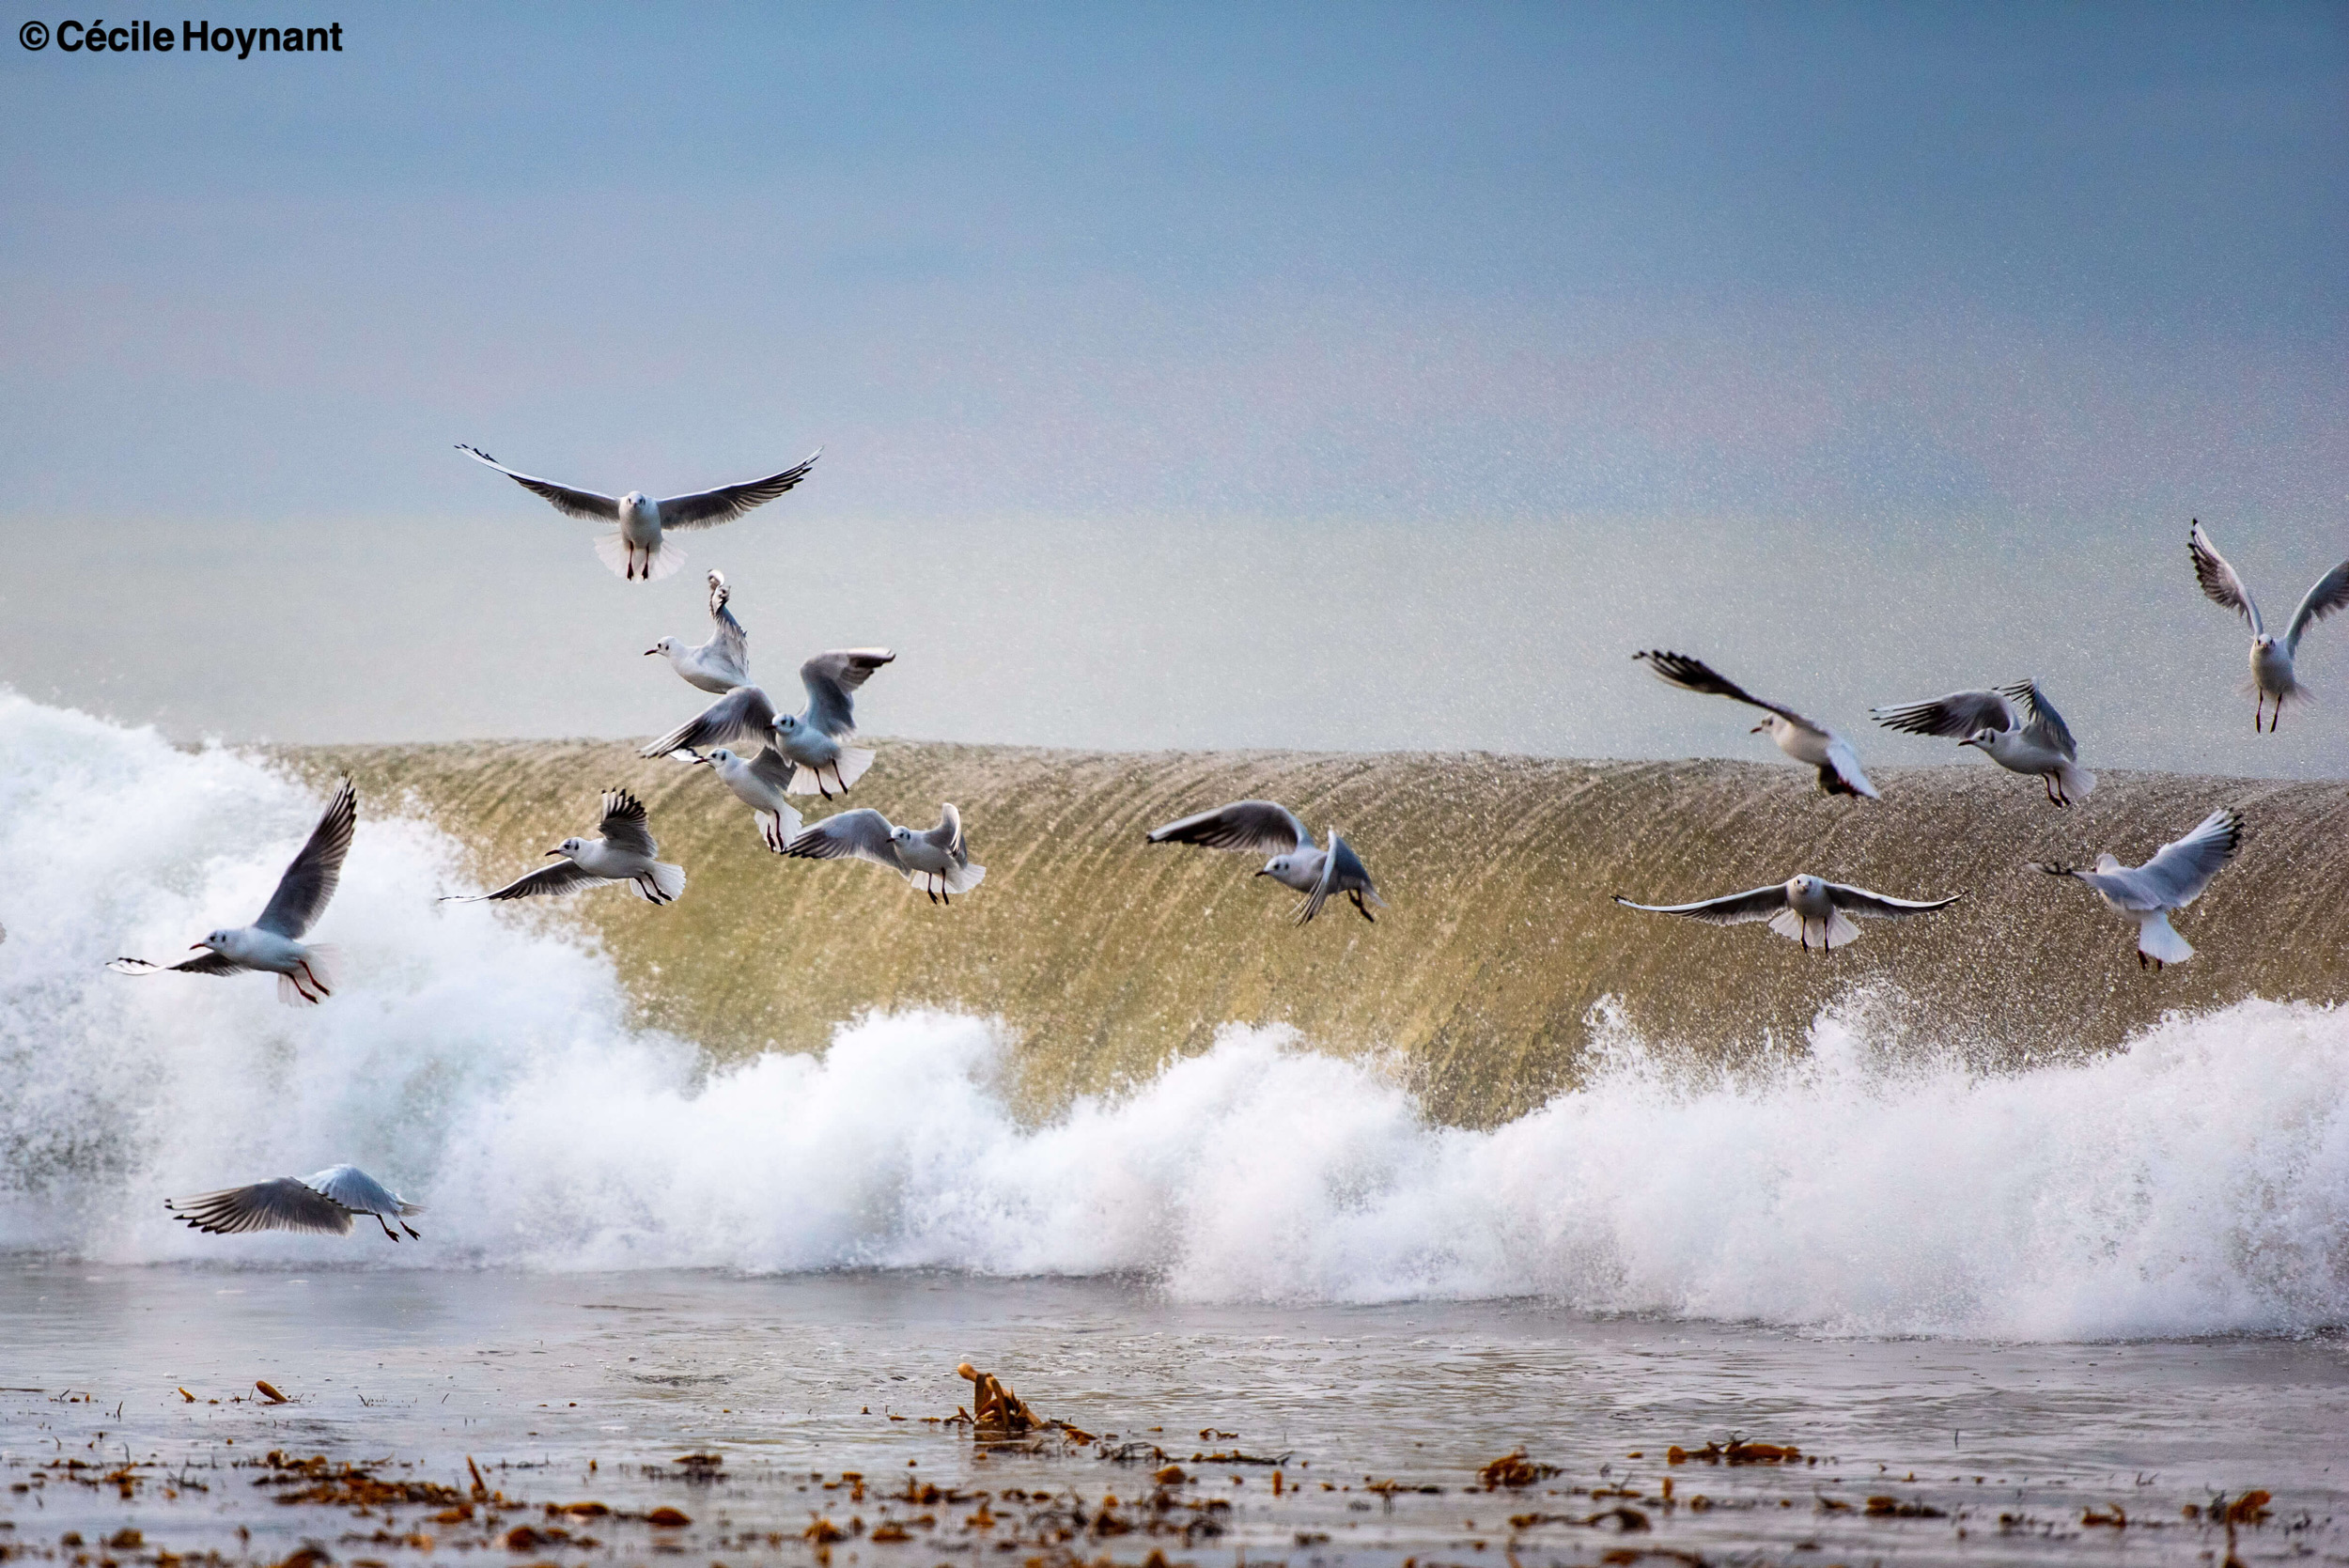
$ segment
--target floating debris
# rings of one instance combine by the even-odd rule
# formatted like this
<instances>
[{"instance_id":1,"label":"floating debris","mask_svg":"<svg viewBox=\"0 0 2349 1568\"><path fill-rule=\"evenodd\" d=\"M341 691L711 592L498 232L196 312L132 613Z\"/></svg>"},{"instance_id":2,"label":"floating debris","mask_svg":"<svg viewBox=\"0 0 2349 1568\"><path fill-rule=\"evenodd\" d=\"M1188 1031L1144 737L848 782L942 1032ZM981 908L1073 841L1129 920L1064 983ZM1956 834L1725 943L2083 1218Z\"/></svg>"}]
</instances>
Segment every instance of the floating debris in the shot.
<instances>
[{"instance_id":1,"label":"floating debris","mask_svg":"<svg viewBox=\"0 0 2349 1568\"><path fill-rule=\"evenodd\" d=\"M972 1425L975 1437L997 1440L1036 1435L1056 1435L1070 1442L1092 1443L1095 1436L1069 1423L1042 1418L993 1374L978 1372L967 1361L957 1366L957 1374L973 1383L974 1392L972 1412L957 1408L956 1420Z\"/></svg>"},{"instance_id":2,"label":"floating debris","mask_svg":"<svg viewBox=\"0 0 2349 1568\"><path fill-rule=\"evenodd\" d=\"M271 1404L289 1403L289 1399L267 1380L257 1380L255 1387Z\"/></svg>"},{"instance_id":3,"label":"floating debris","mask_svg":"<svg viewBox=\"0 0 2349 1568\"><path fill-rule=\"evenodd\" d=\"M1531 1461L1522 1447L1485 1464L1477 1473L1487 1491L1503 1487L1522 1487L1562 1473L1558 1467Z\"/></svg>"},{"instance_id":4,"label":"floating debris","mask_svg":"<svg viewBox=\"0 0 2349 1568\"><path fill-rule=\"evenodd\" d=\"M1864 1514L1874 1517L1911 1517L1933 1518L1946 1517L1944 1512L1921 1502L1906 1500L1890 1496L1872 1496L1865 1500Z\"/></svg>"},{"instance_id":5,"label":"floating debris","mask_svg":"<svg viewBox=\"0 0 2349 1568\"><path fill-rule=\"evenodd\" d=\"M1759 1464L1787 1464L1803 1462L1804 1454L1794 1445L1745 1442L1734 1436L1726 1446L1710 1441L1702 1449L1692 1450L1674 1444L1667 1450L1667 1463L1675 1466L1695 1462L1737 1465Z\"/></svg>"}]
</instances>

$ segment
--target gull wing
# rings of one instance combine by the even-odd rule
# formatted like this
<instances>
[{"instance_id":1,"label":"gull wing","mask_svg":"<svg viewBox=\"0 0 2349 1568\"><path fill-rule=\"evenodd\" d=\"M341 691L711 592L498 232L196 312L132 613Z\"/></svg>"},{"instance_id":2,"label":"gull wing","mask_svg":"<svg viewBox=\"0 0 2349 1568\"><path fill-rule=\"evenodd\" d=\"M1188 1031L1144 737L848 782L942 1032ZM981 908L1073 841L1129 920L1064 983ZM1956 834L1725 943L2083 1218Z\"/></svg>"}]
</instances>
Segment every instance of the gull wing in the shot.
<instances>
[{"instance_id":1,"label":"gull wing","mask_svg":"<svg viewBox=\"0 0 2349 1568\"><path fill-rule=\"evenodd\" d=\"M830 650L807 660L800 671L809 702L808 722L820 732L837 740L854 734L852 693L861 688L878 669L894 660L894 651L882 647Z\"/></svg>"},{"instance_id":2,"label":"gull wing","mask_svg":"<svg viewBox=\"0 0 2349 1568\"><path fill-rule=\"evenodd\" d=\"M1355 906L1366 921L1377 923L1367 905L1374 903L1384 906L1362 862L1332 827L1328 833L1329 851L1324 860L1322 876L1297 912L1296 921L1300 925L1312 921L1330 896L1352 893Z\"/></svg>"},{"instance_id":3,"label":"gull wing","mask_svg":"<svg viewBox=\"0 0 2349 1568\"><path fill-rule=\"evenodd\" d=\"M117 972L128 974L145 974L170 971L211 975L226 975L247 972L246 967L216 952L209 951L197 956L170 966L161 966L137 958L118 957L104 966Z\"/></svg>"},{"instance_id":4,"label":"gull wing","mask_svg":"<svg viewBox=\"0 0 2349 1568\"><path fill-rule=\"evenodd\" d=\"M1615 895L1614 901L1626 908L1654 912L1680 915L1716 924L1734 924L1767 920L1788 908L1786 886L1781 882L1712 899L1672 906L1647 906Z\"/></svg>"},{"instance_id":5,"label":"gull wing","mask_svg":"<svg viewBox=\"0 0 2349 1568\"><path fill-rule=\"evenodd\" d=\"M484 894L466 896L452 895L440 901L503 901L563 894L583 887L599 885L611 879L588 873L575 862L567 859L557 863L530 872L501 888Z\"/></svg>"},{"instance_id":6,"label":"gull wing","mask_svg":"<svg viewBox=\"0 0 2349 1568\"><path fill-rule=\"evenodd\" d=\"M1315 842L1299 818L1284 807L1270 801L1247 800L1190 815L1148 831L1144 840L1149 843L1177 843L1246 853L1274 855L1291 853Z\"/></svg>"},{"instance_id":7,"label":"gull wing","mask_svg":"<svg viewBox=\"0 0 2349 1568\"><path fill-rule=\"evenodd\" d=\"M1646 660L1654 675L1675 687L1699 693L1719 695L1768 711L1806 728L1824 733L1824 727L1782 706L1758 699L1697 659L1665 650L1644 650L1631 656L1637 660Z\"/></svg>"},{"instance_id":8,"label":"gull wing","mask_svg":"<svg viewBox=\"0 0 2349 1568\"><path fill-rule=\"evenodd\" d=\"M1962 894L1954 894L1941 899L1919 901L1901 899L1854 886L1828 882L1827 887L1830 900L1834 907L1850 914L1865 918L1903 918L1945 908L1958 901Z\"/></svg>"},{"instance_id":9,"label":"gull wing","mask_svg":"<svg viewBox=\"0 0 2349 1568\"><path fill-rule=\"evenodd\" d=\"M797 765L770 745L765 745L748 765L754 777L779 793L786 792L797 771Z\"/></svg>"},{"instance_id":10,"label":"gull wing","mask_svg":"<svg viewBox=\"0 0 2349 1568\"><path fill-rule=\"evenodd\" d=\"M2245 619L2255 638L2263 633L2262 618L2255 602L2232 565L2218 552L2197 520L2190 522L2188 551L2198 582L2206 597L2221 606L2234 611Z\"/></svg>"},{"instance_id":11,"label":"gull wing","mask_svg":"<svg viewBox=\"0 0 2349 1568\"><path fill-rule=\"evenodd\" d=\"M1825 731L1827 762L1821 766L1822 784L1830 773L1844 791L1873 800L1881 800L1880 794L1860 767L1855 752L1841 735Z\"/></svg>"},{"instance_id":12,"label":"gull wing","mask_svg":"<svg viewBox=\"0 0 2349 1568\"><path fill-rule=\"evenodd\" d=\"M244 1187L165 1201L165 1208L194 1229L211 1234L233 1234L264 1230L287 1230L347 1235L352 1228L352 1210L293 1177L282 1177Z\"/></svg>"},{"instance_id":13,"label":"gull wing","mask_svg":"<svg viewBox=\"0 0 2349 1568\"><path fill-rule=\"evenodd\" d=\"M968 865L969 858L960 817L957 807L951 802L942 805L941 823L921 835L926 842L952 854L958 864Z\"/></svg>"},{"instance_id":14,"label":"gull wing","mask_svg":"<svg viewBox=\"0 0 2349 1568\"><path fill-rule=\"evenodd\" d=\"M786 492L805 478L822 451L820 447L799 464L768 476L713 489L661 500L658 505L663 529L692 530L714 526L732 520Z\"/></svg>"},{"instance_id":15,"label":"gull wing","mask_svg":"<svg viewBox=\"0 0 2349 1568\"><path fill-rule=\"evenodd\" d=\"M289 939L299 939L319 916L336 890L342 866L355 833L356 800L353 784L346 778L326 808L307 842L289 865L266 908L253 924Z\"/></svg>"},{"instance_id":16,"label":"gull wing","mask_svg":"<svg viewBox=\"0 0 2349 1568\"><path fill-rule=\"evenodd\" d=\"M712 640L717 654L725 660L738 678L737 684L749 684L747 634L728 607L730 586L722 571L713 569L708 573L709 613L716 629Z\"/></svg>"},{"instance_id":17,"label":"gull wing","mask_svg":"<svg viewBox=\"0 0 2349 1568\"><path fill-rule=\"evenodd\" d=\"M2200 896L2215 875L2239 852L2243 828L2243 816L2235 808L2221 808L2210 814L2187 834L2164 846L2143 865L2135 869L2137 876L2161 896L2163 908L2184 908Z\"/></svg>"},{"instance_id":18,"label":"gull wing","mask_svg":"<svg viewBox=\"0 0 2349 1568\"><path fill-rule=\"evenodd\" d=\"M2024 715L2027 738L2055 750L2070 760L2077 759L2077 743L2061 715L2045 697L2033 679L2000 689L2003 694L2015 701Z\"/></svg>"},{"instance_id":19,"label":"gull wing","mask_svg":"<svg viewBox=\"0 0 2349 1568\"><path fill-rule=\"evenodd\" d=\"M1985 728L2003 732L2016 727L2017 720L2005 696L1996 691L1967 691L1952 692L1937 699L1872 708L1869 715L1880 725L1908 734L1964 739Z\"/></svg>"},{"instance_id":20,"label":"gull wing","mask_svg":"<svg viewBox=\"0 0 2349 1568\"><path fill-rule=\"evenodd\" d=\"M550 503L566 515L589 520L614 521L619 518L618 502L611 497L565 486L547 480L526 475L505 466L477 448L459 442L457 448L474 459L506 475Z\"/></svg>"},{"instance_id":21,"label":"gull wing","mask_svg":"<svg viewBox=\"0 0 2349 1568\"><path fill-rule=\"evenodd\" d=\"M2349 561L2345 561L2331 569L2310 588L2296 609L2289 624L2285 639L2286 652L2296 652L2296 644L2303 631L2310 625L2349 604Z\"/></svg>"},{"instance_id":22,"label":"gull wing","mask_svg":"<svg viewBox=\"0 0 2349 1568\"><path fill-rule=\"evenodd\" d=\"M767 693L755 685L743 685L712 702L701 714L640 750L641 756L657 757L679 751L697 751L739 740L771 740L776 712Z\"/></svg>"},{"instance_id":23,"label":"gull wing","mask_svg":"<svg viewBox=\"0 0 2349 1568\"><path fill-rule=\"evenodd\" d=\"M857 858L904 874L907 868L895 851L892 824L879 812L866 807L829 816L793 837L785 852L798 858L824 859Z\"/></svg>"},{"instance_id":24,"label":"gull wing","mask_svg":"<svg viewBox=\"0 0 2349 1568\"><path fill-rule=\"evenodd\" d=\"M303 1184L343 1207L357 1213L397 1216L422 1212L422 1206L403 1200L358 1167L340 1163L303 1179Z\"/></svg>"},{"instance_id":25,"label":"gull wing","mask_svg":"<svg viewBox=\"0 0 2349 1568\"><path fill-rule=\"evenodd\" d=\"M649 831L647 810L637 798L624 790L609 790L602 797L603 815L599 831L605 843L613 847L650 859L658 854L657 845Z\"/></svg>"}]
</instances>

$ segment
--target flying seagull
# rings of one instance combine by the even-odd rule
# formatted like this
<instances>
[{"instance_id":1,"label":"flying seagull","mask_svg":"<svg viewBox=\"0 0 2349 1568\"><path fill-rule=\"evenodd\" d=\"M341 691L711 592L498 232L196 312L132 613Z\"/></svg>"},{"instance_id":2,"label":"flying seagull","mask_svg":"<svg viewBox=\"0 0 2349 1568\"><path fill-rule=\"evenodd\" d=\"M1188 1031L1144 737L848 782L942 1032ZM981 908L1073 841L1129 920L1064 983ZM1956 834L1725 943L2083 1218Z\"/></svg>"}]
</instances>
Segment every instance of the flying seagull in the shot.
<instances>
[{"instance_id":1,"label":"flying seagull","mask_svg":"<svg viewBox=\"0 0 2349 1568\"><path fill-rule=\"evenodd\" d=\"M1366 921L1377 922L1369 905L1386 907L1361 860L1332 828L1327 848L1321 847L1299 817L1278 803L1252 800L1235 802L1152 829L1144 835L1147 843L1178 843L1250 854L1270 853L1271 858L1256 872L1306 895L1294 917L1299 925L1311 921L1332 895L1345 894Z\"/></svg>"},{"instance_id":2,"label":"flying seagull","mask_svg":"<svg viewBox=\"0 0 2349 1568\"><path fill-rule=\"evenodd\" d=\"M2311 586L2296 609L2280 642L2265 631L2259 609L2233 567L2218 552L2197 519L2190 523L2188 550L2198 581L2207 598L2243 616L2252 634L2249 660L2255 694L2255 733L2259 730L2263 708L2272 700L2275 711L2267 718L2266 729L2272 734L2286 698L2305 695L2308 689L2297 682L2295 666L2297 644L2307 628L2349 603L2349 559L2335 567Z\"/></svg>"},{"instance_id":3,"label":"flying seagull","mask_svg":"<svg viewBox=\"0 0 2349 1568\"><path fill-rule=\"evenodd\" d=\"M2041 777L2048 799L2061 806L2086 799L2095 785L2094 774L2077 766L2077 746L2062 717L2044 696L2034 679L1989 691L1957 691L1935 700L1871 708L1871 715L1879 724L1910 734L1957 738L1961 745L1974 746L2010 771Z\"/></svg>"},{"instance_id":4,"label":"flying seagull","mask_svg":"<svg viewBox=\"0 0 2349 1568\"><path fill-rule=\"evenodd\" d=\"M657 861L658 846L649 831L646 807L630 792L615 789L604 792L599 839L568 838L546 854L561 858L561 863L526 874L496 891L478 895L450 895L439 901L508 900L562 894L612 882L627 882L639 897L658 906L674 902L683 892L687 878L682 867Z\"/></svg>"},{"instance_id":5,"label":"flying seagull","mask_svg":"<svg viewBox=\"0 0 2349 1568\"><path fill-rule=\"evenodd\" d=\"M597 539L597 552L609 567L630 580L653 580L668 576L683 564L683 552L664 539L664 531L700 529L729 522L794 488L806 477L822 448L795 466L765 477L701 492L656 500L635 490L615 499L521 474L469 444L458 443L459 450L517 481L568 516L613 523L614 529Z\"/></svg>"},{"instance_id":6,"label":"flying seagull","mask_svg":"<svg viewBox=\"0 0 2349 1568\"><path fill-rule=\"evenodd\" d=\"M880 812L862 808L837 814L795 835L786 850L793 857L816 859L858 858L899 872L935 902L951 903L951 895L968 893L985 879L985 867L971 864L959 814L956 806L949 802L942 807L941 823L925 832L892 824Z\"/></svg>"},{"instance_id":7,"label":"flying seagull","mask_svg":"<svg viewBox=\"0 0 2349 1568\"><path fill-rule=\"evenodd\" d=\"M1905 900L1808 875L1797 875L1787 881L1708 900L1672 906L1648 906L1616 895L1614 902L1633 909L1685 916L1715 924L1735 924L1766 920L1772 932L1801 942L1807 952L1814 945L1825 955L1859 939L1863 932L1849 917L1898 919L1938 909L1955 902L1961 895L1923 901Z\"/></svg>"},{"instance_id":8,"label":"flying seagull","mask_svg":"<svg viewBox=\"0 0 2349 1568\"><path fill-rule=\"evenodd\" d=\"M107 967L118 972L144 975L168 970L217 976L257 970L276 973L278 1000L289 1005L317 1004L338 985L339 949L330 944L304 944L298 939L317 922L334 894L355 831L357 799L350 780L344 779L303 846L288 867L267 906L251 926L215 929L192 946L206 950L201 956L165 967L129 957L115 958Z\"/></svg>"},{"instance_id":9,"label":"flying seagull","mask_svg":"<svg viewBox=\"0 0 2349 1568\"><path fill-rule=\"evenodd\" d=\"M780 715L764 689L751 684L736 687L695 718L644 748L641 755L654 757L741 740L770 746L796 766L786 790L794 794L845 795L871 766L874 753L843 745L855 732L852 694L879 668L894 660L893 651L881 648L831 650L808 660L800 670L809 705L801 715Z\"/></svg>"},{"instance_id":10,"label":"flying seagull","mask_svg":"<svg viewBox=\"0 0 2349 1568\"><path fill-rule=\"evenodd\" d=\"M679 676L700 690L720 695L750 683L746 632L727 607L731 590L723 572L713 569L708 574L709 613L715 629L709 641L689 646L677 638L662 637L645 652L646 657L664 654Z\"/></svg>"},{"instance_id":11,"label":"flying seagull","mask_svg":"<svg viewBox=\"0 0 2349 1568\"><path fill-rule=\"evenodd\" d=\"M303 1179L288 1176L179 1200L165 1200L165 1208L192 1228L210 1234L232 1234L274 1229L348 1235L355 1214L375 1217L395 1244L400 1239L389 1221L396 1219L410 1237L422 1238L403 1217L422 1212L422 1206L403 1199L351 1164L338 1164Z\"/></svg>"},{"instance_id":12,"label":"flying seagull","mask_svg":"<svg viewBox=\"0 0 2349 1568\"><path fill-rule=\"evenodd\" d=\"M1769 732L1780 750L1794 760L1815 768L1818 786L1827 795L1846 794L1880 800L1880 794L1862 770L1855 753L1843 737L1785 706L1759 699L1693 658L1664 650L1644 650L1632 657L1648 662L1653 674L1674 687L1700 693L1719 695L1766 710L1770 717L1753 727L1750 733Z\"/></svg>"},{"instance_id":13,"label":"flying seagull","mask_svg":"<svg viewBox=\"0 0 2349 1568\"><path fill-rule=\"evenodd\" d=\"M2192 957L2195 949L2170 925L2170 912L2186 908L2198 898L2217 873L2239 853L2244 821L2238 809L2224 808L2213 812L2188 833L2164 846L2143 865L2126 868L2110 852L2100 855L2093 871L2049 862L2031 862L2051 875L2073 876L2092 889L2115 913L2139 924L2138 957L2141 968L2149 964L2155 970Z\"/></svg>"},{"instance_id":14,"label":"flying seagull","mask_svg":"<svg viewBox=\"0 0 2349 1568\"><path fill-rule=\"evenodd\" d=\"M733 793L754 812L763 842L775 853L786 853L790 840L801 831L803 816L785 799L797 767L770 745L765 747L753 759L745 760L727 748L718 747L700 754L699 761L708 765Z\"/></svg>"}]
</instances>

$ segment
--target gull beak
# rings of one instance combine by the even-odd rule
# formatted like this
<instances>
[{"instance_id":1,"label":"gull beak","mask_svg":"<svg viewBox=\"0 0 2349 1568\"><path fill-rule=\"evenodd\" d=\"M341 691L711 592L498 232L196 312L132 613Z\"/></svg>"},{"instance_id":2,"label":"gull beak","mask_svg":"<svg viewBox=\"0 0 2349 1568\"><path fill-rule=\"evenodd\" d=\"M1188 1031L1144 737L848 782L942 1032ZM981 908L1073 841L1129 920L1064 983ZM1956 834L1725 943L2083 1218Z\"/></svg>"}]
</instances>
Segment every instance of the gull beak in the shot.
<instances>
[{"instance_id":1,"label":"gull beak","mask_svg":"<svg viewBox=\"0 0 2349 1568\"><path fill-rule=\"evenodd\" d=\"M190 952L204 950L206 944L202 942L191 943Z\"/></svg>"},{"instance_id":2,"label":"gull beak","mask_svg":"<svg viewBox=\"0 0 2349 1568\"><path fill-rule=\"evenodd\" d=\"M1757 734L1762 733L1769 727L1769 721L1765 721L1756 724L1750 729L1750 734Z\"/></svg>"},{"instance_id":3,"label":"gull beak","mask_svg":"<svg viewBox=\"0 0 2349 1568\"><path fill-rule=\"evenodd\" d=\"M545 857L557 857L561 856L562 852L559 848L545 851Z\"/></svg>"},{"instance_id":4,"label":"gull beak","mask_svg":"<svg viewBox=\"0 0 2349 1568\"><path fill-rule=\"evenodd\" d=\"M657 647L645 649L645 656L652 656L661 651Z\"/></svg>"},{"instance_id":5,"label":"gull beak","mask_svg":"<svg viewBox=\"0 0 2349 1568\"><path fill-rule=\"evenodd\" d=\"M1257 877L1270 875L1268 869L1260 868L1252 875Z\"/></svg>"}]
</instances>

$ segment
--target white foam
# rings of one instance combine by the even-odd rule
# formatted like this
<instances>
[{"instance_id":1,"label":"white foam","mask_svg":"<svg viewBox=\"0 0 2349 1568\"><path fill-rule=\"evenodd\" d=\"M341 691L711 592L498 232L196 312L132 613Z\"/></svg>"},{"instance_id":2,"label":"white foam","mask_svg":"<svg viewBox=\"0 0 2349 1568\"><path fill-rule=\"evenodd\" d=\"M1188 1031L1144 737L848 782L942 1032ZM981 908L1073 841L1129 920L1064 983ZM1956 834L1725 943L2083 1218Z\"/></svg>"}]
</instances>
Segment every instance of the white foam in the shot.
<instances>
[{"instance_id":1,"label":"white foam","mask_svg":"<svg viewBox=\"0 0 2349 1568\"><path fill-rule=\"evenodd\" d=\"M1577 1309L1763 1320L1843 1331L2040 1338L2303 1329L2349 1317L2349 1017L2304 1005L2253 1001L2156 1027L2123 1053L2004 1077L1891 1058L1861 1008L1816 1023L1808 1052L1760 1077L1691 1080L1623 1038L1589 1086L1494 1131L1437 1128L1380 1065L1318 1056L1281 1031L1234 1029L1123 1097L1082 1102L1046 1126L1022 1126L998 1090L1009 1048L987 1021L930 1013L874 1017L844 1027L823 1058L778 1055L711 1069L689 1042L633 1029L613 969L588 942L526 915L437 910L430 898L461 880L453 843L369 801L340 892L318 935L345 946L349 986L318 1010L279 1008L264 977L126 979L100 968L120 951L162 958L208 927L257 909L320 800L261 762L218 748L195 751L0 692L0 1243L113 1260L365 1258L388 1265L503 1264L554 1269L687 1265L767 1270L912 1265L996 1273L1140 1273L1191 1299L1344 1300L1536 1295ZM425 1241L199 1236L169 1222L161 1197L352 1160L428 1204Z\"/></svg>"}]
</instances>

